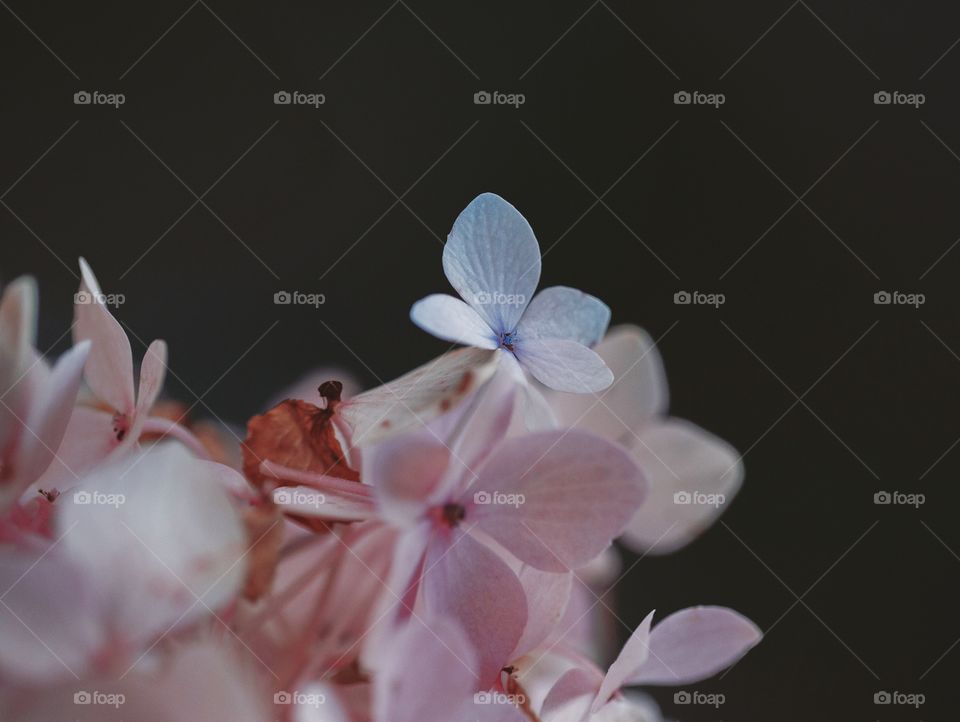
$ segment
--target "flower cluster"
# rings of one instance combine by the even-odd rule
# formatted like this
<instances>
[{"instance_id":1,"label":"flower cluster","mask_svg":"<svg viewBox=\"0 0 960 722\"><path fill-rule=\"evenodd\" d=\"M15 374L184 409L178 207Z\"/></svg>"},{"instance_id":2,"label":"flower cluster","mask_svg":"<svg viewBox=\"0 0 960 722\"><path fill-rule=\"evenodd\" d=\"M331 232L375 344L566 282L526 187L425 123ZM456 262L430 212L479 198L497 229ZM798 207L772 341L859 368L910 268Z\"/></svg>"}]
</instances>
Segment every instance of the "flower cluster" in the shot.
<instances>
[{"instance_id":1,"label":"flower cluster","mask_svg":"<svg viewBox=\"0 0 960 722\"><path fill-rule=\"evenodd\" d=\"M191 418L187 408L161 398L168 352L162 340L148 346L136 380L130 342L85 260L76 299L73 347L51 366L35 348L37 301L34 281L24 277L5 287L0 305L0 708L5 719L276 720L344 722L661 720L657 705L637 687L690 684L734 664L761 636L754 624L726 607L698 607L677 611L654 623L651 610L607 667L600 664L609 644L606 593L621 576L614 539L632 551L662 555L690 542L717 517L742 482L741 460L730 446L691 423L668 417L666 379L654 344L642 330L627 325L608 330L610 310L595 297L564 286L537 291L542 256L535 235L519 212L495 194L477 197L457 218L443 252L443 270L460 297L432 294L412 306L413 322L440 338L469 347L453 350L388 384L361 392L343 372L319 372L248 422L245 440L225 426Z\"/></svg>"}]
</instances>

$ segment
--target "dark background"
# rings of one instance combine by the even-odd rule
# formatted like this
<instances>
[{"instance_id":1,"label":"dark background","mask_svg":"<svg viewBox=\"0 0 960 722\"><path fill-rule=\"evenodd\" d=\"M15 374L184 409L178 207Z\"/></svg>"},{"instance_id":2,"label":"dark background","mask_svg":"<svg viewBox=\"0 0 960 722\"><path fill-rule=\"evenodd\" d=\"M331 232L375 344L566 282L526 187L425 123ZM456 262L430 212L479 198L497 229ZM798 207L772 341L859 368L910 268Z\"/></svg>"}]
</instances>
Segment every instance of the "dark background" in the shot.
<instances>
[{"instance_id":1,"label":"dark background","mask_svg":"<svg viewBox=\"0 0 960 722\"><path fill-rule=\"evenodd\" d=\"M642 560L619 585L619 615L632 629L654 605L663 614L697 602L730 605L758 622L767 638L725 677L692 688L727 695L722 708L673 706L673 689L656 692L666 714L690 720L956 719L955 684L960 656L958 499L960 351L956 278L960 272L960 107L958 103L960 12L948 3L868 2L512 2L242 3L57 3L0 1L0 278L35 273L42 291L41 349L65 350L79 254L89 258L106 292L127 295L117 314L131 332L137 356L154 337L168 340L171 362L167 394L195 405L194 414L242 422L279 389L318 364L351 368L368 386L397 376L447 348L408 322L409 305L429 292L449 290L440 266L442 241L457 213L480 191L495 191L514 203L531 221L545 253L541 286L564 283L595 293L612 306L614 321L639 323L659 339L672 387L672 410L729 440L746 456L746 486L720 524L677 556ZM282 89L327 95L321 108L273 105L272 95ZM924 493L923 507L876 506L872 495L880 490ZM926 694L921 709L873 705L879 690ZM73 105L78 90L125 93L122 108ZM326 294L321 308L273 305L278 290ZM722 308L674 305L679 290L724 293ZM724 93L721 108L673 104L678 90ZM474 105L478 90L524 93L523 107ZM878 90L926 94L923 107L874 105ZM924 293L920 309L872 303L881 290Z\"/></svg>"}]
</instances>

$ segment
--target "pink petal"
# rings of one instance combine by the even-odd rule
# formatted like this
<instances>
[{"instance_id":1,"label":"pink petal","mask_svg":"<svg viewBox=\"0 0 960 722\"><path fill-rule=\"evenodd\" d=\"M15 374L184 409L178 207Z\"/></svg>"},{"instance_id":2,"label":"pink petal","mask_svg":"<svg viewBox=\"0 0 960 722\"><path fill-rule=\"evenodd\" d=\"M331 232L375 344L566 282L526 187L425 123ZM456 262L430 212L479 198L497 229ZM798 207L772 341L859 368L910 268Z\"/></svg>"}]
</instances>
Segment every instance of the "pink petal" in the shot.
<instances>
[{"instance_id":1,"label":"pink petal","mask_svg":"<svg viewBox=\"0 0 960 722\"><path fill-rule=\"evenodd\" d=\"M761 640L762 634L754 623L732 610L721 607L694 607L677 612L663 620L652 629L649 641L650 655L644 663L630 674L627 685L677 685L688 684L708 678L734 663Z\"/></svg>"},{"instance_id":2,"label":"pink petal","mask_svg":"<svg viewBox=\"0 0 960 722\"><path fill-rule=\"evenodd\" d=\"M273 691L260 675L269 674L251 654L238 645L231 647L232 638L222 642L208 635L205 639L172 645L170 651L151 665L147 658L124 673L125 666L116 671L83 677L58 685L44 684L41 690L18 698L14 718L21 722L49 722L53 720L70 720L76 722L166 722L172 720L202 720L206 722L259 722L276 718L278 708L272 704ZM75 695L87 694L87 702L75 702ZM99 696L91 702L94 691ZM329 722L346 722L332 718Z\"/></svg>"},{"instance_id":3,"label":"pink petal","mask_svg":"<svg viewBox=\"0 0 960 722\"><path fill-rule=\"evenodd\" d=\"M486 322L495 333L513 331L539 283L541 265L539 245L530 226L516 208L494 193L484 193L475 198L457 218L444 246L443 265L446 276L458 293Z\"/></svg>"},{"instance_id":4,"label":"pink petal","mask_svg":"<svg viewBox=\"0 0 960 722\"><path fill-rule=\"evenodd\" d=\"M509 367L509 363L501 363L491 379L477 390L476 394L458 409L459 413L450 415L453 426L445 437L450 449L450 467L446 484L442 490L446 493L457 493L475 480L477 469L492 451L510 432L517 406L518 388L518 378ZM513 357L503 354L503 360L507 361Z\"/></svg>"},{"instance_id":5,"label":"pink petal","mask_svg":"<svg viewBox=\"0 0 960 722\"><path fill-rule=\"evenodd\" d=\"M450 452L446 446L427 432L417 432L394 437L369 448L364 452L363 477L366 482L376 488L378 505L385 518L401 525L410 524L422 515L427 501L438 487L447 471L450 461Z\"/></svg>"},{"instance_id":6,"label":"pink petal","mask_svg":"<svg viewBox=\"0 0 960 722\"><path fill-rule=\"evenodd\" d=\"M434 537L428 545L422 584L425 607L430 616L442 616L457 622L463 629L477 653L476 686L485 687L494 682L500 669L510 661L510 655L520 638L528 619L524 590L511 569L491 550L457 527L448 537Z\"/></svg>"},{"instance_id":7,"label":"pink petal","mask_svg":"<svg viewBox=\"0 0 960 722\"><path fill-rule=\"evenodd\" d=\"M598 711L624 684L646 661L650 655L650 629L654 612L651 611L632 634L621 650L618 656L608 669L592 707L593 712Z\"/></svg>"},{"instance_id":8,"label":"pink petal","mask_svg":"<svg viewBox=\"0 0 960 722\"><path fill-rule=\"evenodd\" d=\"M374 505L372 499L364 496L328 491L321 492L307 486L285 487L274 489L272 496L273 502L286 512L329 521L349 522L370 519L374 517ZM359 487L364 485L355 484Z\"/></svg>"},{"instance_id":9,"label":"pink petal","mask_svg":"<svg viewBox=\"0 0 960 722\"><path fill-rule=\"evenodd\" d=\"M555 390L577 393L588 393L601 391L609 386L614 380L613 374L603 361L594 351L575 341L549 338L533 338L521 337L514 346L515 353L520 362L538 381Z\"/></svg>"},{"instance_id":10,"label":"pink petal","mask_svg":"<svg viewBox=\"0 0 960 722\"><path fill-rule=\"evenodd\" d=\"M655 700L648 695L631 691L611 700L590 717L590 722L664 722L660 709Z\"/></svg>"},{"instance_id":11,"label":"pink petal","mask_svg":"<svg viewBox=\"0 0 960 722\"><path fill-rule=\"evenodd\" d=\"M75 304L74 339L76 343L85 340L92 341L92 349L86 365L86 379L96 396L121 413L131 415L135 407L132 354L129 341L125 332L100 299L101 291L94 275L86 261L80 258L82 279L78 295L84 302Z\"/></svg>"},{"instance_id":12,"label":"pink petal","mask_svg":"<svg viewBox=\"0 0 960 722\"><path fill-rule=\"evenodd\" d=\"M444 340L487 349L495 349L498 344L491 329L483 318L472 308L461 300L445 294L433 294L415 303L411 310L411 320L422 329Z\"/></svg>"},{"instance_id":13,"label":"pink petal","mask_svg":"<svg viewBox=\"0 0 960 722\"><path fill-rule=\"evenodd\" d=\"M475 693L472 698L467 700L450 719L474 722L529 722L529 718L507 699L499 702L495 701L491 703L479 701L484 693Z\"/></svg>"},{"instance_id":14,"label":"pink petal","mask_svg":"<svg viewBox=\"0 0 960 722\"><path fill-rule=\"evenodd\" d=\"M419 722L448 719L451 711L460 707L477 686L474 672L477 662L468 637L456 624L443 618L430 616L426 622L414 616L392 640L390 647L384 650L385 660L374 679L374 720L386 722Z\"/></svg>"},{"instance_id":15,"label":"pink petal","mask_svg":"<svg viewBox=\"0 0 960 722\"><path fill-rule=\"evenodd\" d=\"M575 667L563 674L551 689L544 702L541 712L541 717L550 722L585 722L588 718L597 690L597 681L594 675L582 669Z\"/></svg>"},{"instance_id":16,"label":"pink petal","mask_svg":"<svg viewBox=\"0 0 960 722\"><path fill-rule=\"evenodd\" d=\"M645 483L642 474L626 450L588 432L568 430L540 432L509 440L499 447L479 472L479 479L464 497L467 523L474 523L523 561L545 571L568 571L584 565L600 554L621 531L643 500Z\"/></svg>"},{"instance_id":17,"label":"pink petal","mask_svg":"<svg viewBox=\"0 0 960 722\"><path fill-rule=\"evenodd\" d=\"M649 480L649 495L624 532L623 542L638 552L669 553L688 544L713 523L737 493L743 478L743 465L736 451L727 443L691 423L676 419L669 419L642 427L631 445L635 457Z\"/></svg>"},{"instance_id":18,"label":"pink petal","mask_svg":"<svg viewBox=\"0 0 960 722\"><path fill-rule=\"evenodd\" d=\"M525 310L518 329L521 338L530 337L568 339L589 347L599 343L607 329L611 314L609 307L597 298L576 289L560 286L555 286L540 291Z\"/></svg>"},{"instance_id":19,"label":"pink petal","mask_svg":"<svg viewBox=\"0 0 960 722\"><path fill-rule=\"evenodd\" d=\"M661 357L649 335L641 329L633 326L617 326L593 349L603 360L616 378L610 387L594 396L547 391L547 398L562 427L574 426L592 431L612 440L626 441L644 423L666 412L668 401L667 383Z\"/></svg>"},{"instance_id":20,"label":"pink petal","mask_svg":"<svg viewBox=\"0 0 960 722\"><path fill-rule=\"evenodd\" d=\"M495 372L499 355L489 350L466 348L445 354L389 383L365 392L341 404L333 418L342 422L351 447L366 446L411 429L418 428L458 406Z\"/></svg>"},{"instance_id":21,"label":"pink petal","mask_svg":"<svg viewBox=\"0 0 960 722\"><path fill-rule=\"evenodd\" d=\"M62 491L76 485L84 475L122 444L115 436L113 413L83 406L74 406L61 442L52 461L37 482L38 487L46 489L56 488Z\"/></svg>"},{"instance_id":22,"label":"pink petal","mask_svg":"<svg viewBox=\"0 0 960 722\"><path fill-rule=\"evenodd\" d=\"M575 582L572 573L561 573L545 572L525 565L518 576L526 594L529 619L522 638L511 656L515 658L531 652L548 640L560 624L568 605Z\"/></svg>"},{"instance_id":23,"label":"pink petal","mask_svg":"<svg viewBox=\"0 0 960 722\"><path fill-rule=\"evenodd\" d=\"M373 626L383 618L382 602L396 600L385 585L391 569L392 555L397 546L401 534L387 525L375 521L356 524L335 531L341 536L334 549L342 555L329 584L325 606L319 610L324 621L319 640L319 649L314 648L314 654L327 660L324 666L347 666L361 654L362 646L372 642ZM296 639L300 637L304 628L317 613L315 593L310 593L308 615L301 624L293 624L287 628Z\"/></svg>"},{"instance_id":24,"label":"pink petal","mask_svg":"<svg viewBox=\"0 0 960 722\"><path fill-rule=\"evenodd\" d=\"M384 645L390 645L397 630L412 616L420 591L426 551L431 532L431 525L427 520L400 533L391 547L389 573L383 576L381 584L384 588L373 616L374 620L369 631L365 630L366 640L361 652L361 661L366 668L376 671L382 662ZM388 530L393 527L383 524Z\"/></svg>"},{"instance_id":25,"label":"pink petal","mask_svg":"<svg viewBox=\"0 0 960 722\"><path fill-rule=\"evenodd\" d=\"M45 685L59 678L74 679L73 675L81 675L100 647L107 642L106 616L99 612L93 588L82 572L52 550L43 555L9 551L0 558L0 587L4 590L0 612L0 672L7 678L30 684Z\"/></svg>"},{"instance_id":26,"label":"pink petal","mask_svg":"<svg viewBox=\"0 0 960 722\"><path fill-rule=\"evenodd\" d=\"M62 440L72 413L80 385L85 362L90 349L90 343L83 342L64 354L56 364L45 385L32 403L26 429L22 434L17 464L17 473L23 483L28 484L38 478L50 464Z\"/></svg>"},{"instance_id":27,"label":"pink petal","mask_svg":"<svg viewBox=\"0 0 960 722\"><path fill-rule=\"evenodd\" d=\"M149 345L141 364L140 375L134 424L134 429L131 433L135 438L139 435L134 430L141 427L158 397L162 388L167 368L167 344L161 340L155 340Z\"/></svg>"},{"instance_id":28,"label":"pink petal","mask_svg":"<svg viewBox=\"0 0 960 722\"><path fill-rule=\"evenodd\" d=\"M33 344L35 340L37 308L38 301L36 283L31 277L21 277L8 285L0 300L0 396L4 403L0 405L0 448L6 448L16 428L21 425L16 416L24 417L27 412L32 384L24 377L34 360Z\"/></svg>"}]
</instances>

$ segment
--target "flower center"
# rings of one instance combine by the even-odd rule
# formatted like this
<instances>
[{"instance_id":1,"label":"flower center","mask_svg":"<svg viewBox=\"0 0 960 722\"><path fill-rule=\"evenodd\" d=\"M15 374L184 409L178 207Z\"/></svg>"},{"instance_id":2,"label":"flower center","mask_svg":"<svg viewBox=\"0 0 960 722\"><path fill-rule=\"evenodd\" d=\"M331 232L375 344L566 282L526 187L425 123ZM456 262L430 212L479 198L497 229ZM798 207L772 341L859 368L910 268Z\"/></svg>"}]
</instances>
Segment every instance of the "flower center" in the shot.
<instances>
[{"instance_id":1,"label":"flower center","mask_svg":"<svg viewBox=\"0 0 960 722\"><path fill-rule=\"evenodd\" d=\"M114 415L112 425L114 434L118 442L122 442L129 428L129 421L126 414L118 413Z\"/></svg>"},{"instance_id":2,"label":"flower center","mask_svg":"<svg viewBox=\"0 0 960 722\"><path fill-rule=\"evenodd\" d=\"M499 346L512 352L514 351L514 344L516 343L517 337L516 331L509 332L504 332L499 335Z\"/></svg>"},{"instance_id":3,"label":"flower center","mask_svg":"<svg viewBox=\"0 0 960 722\"><path fill-rule=\"evenodd\" d=\"M451 528L456 527L465 517L465 507L457 503L447 503L442 508L441 515L444 522Z\"/></svg>"}]
</instances>

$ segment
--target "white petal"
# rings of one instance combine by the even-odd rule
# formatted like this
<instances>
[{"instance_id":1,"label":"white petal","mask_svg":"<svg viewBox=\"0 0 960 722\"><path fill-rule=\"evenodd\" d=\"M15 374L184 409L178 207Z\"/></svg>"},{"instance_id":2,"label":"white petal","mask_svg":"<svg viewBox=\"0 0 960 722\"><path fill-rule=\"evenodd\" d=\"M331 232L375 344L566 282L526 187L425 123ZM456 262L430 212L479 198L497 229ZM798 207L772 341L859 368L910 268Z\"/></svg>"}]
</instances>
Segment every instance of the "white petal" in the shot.
<instances>
[{"instance_id":1,"label":"white petal","mask_svg":"<svg viewBox=\"0 0 960 722\"><path fill-rule=\"evenodd\" d=\"M178 623L186 624L230 602L244 582L246 535L237 510L209 466L175 444L160 444L145 453L128 455L97 468L77 487L57 499L57 534L64 534L60 547L85 571L114 606L112 621L117 633L132 640L143 640Z\"/></svg>"},{"instance_id":2,"label":"white petal","mask_svg":"<svg viewBox=\"0 0 960 722\"><path fill-rule=\"evenodd\" d=\"M453 409L467 398L494 373L500 355L489 350L465 348L445 354L393 381L360 394L342 403L334 417L334 421L342 421L345 428L341 429L348 439L351 447L359 447L375 443L396 434L418 427Z\"/></svg>"},{"instance_id":3,"label":"white petal","mask_svg":"<svg viewBox=\"0 0 960 722\"><path fill-rule=\"evenodd\" d=\"M475 310L461 300L445 294L433 294L422 299L413 305L410 315L414 323L424 330L441 339L466 345L489 349L496 348L498 344L489 325Z\"/></svg>"},{"instance_id":4,"label":"white petal","mask_svg":"<svg viewBox=\"0 0 960 722\"><path fill-rule=\"evenodd\" d=\"M474 308L495 332L509 332L514 330L539 281L541 265L539 245L530 226L516 208L495 194L485 192L473 200L456 220L443 251L443 265L447 278L463 299Z\"/></svg>"},{"instance_id":5,"label":"white petal","mask_svg":"<svg viewBox=\"0 0 960 722\"><path fill-rule=\"evenodd\" d=\"M577 393L589 393L601 391L609 386L613 380L613 374L600 357L593 351L585 346L574 341L555 339L522 338L516 344L514 348L517 357L521 363L538 381L555 390Z\"/></svg>"},{"instance_id":6,"label":"white petal","mask_svg":"<svg viewBox=\"0 0 960 722\"><path fill-rule=\"evenodd\" d=\"M575 289L561 286L555 286L540 291L533 299L525 311L519 325L521 337L561 338L576 341L587 346L593 346L601 340L606 332L612 312L604 303L595 297Z\"/></svg>"},{"instance_id":7,"label":"white petal","mask_svg":"<svg viewBox=\"0 0 960 722\"><path fill-rule=\"evenodd\" d=\"M711 525L725 509L738 491L743 479L743 465L735 449L725 442L691 423L677 419L653 422L642 428L629 445L649 481L649 496L624 531L623 542L637 552L668 553L685 546Z\"/></svg>"}]
</instances>

